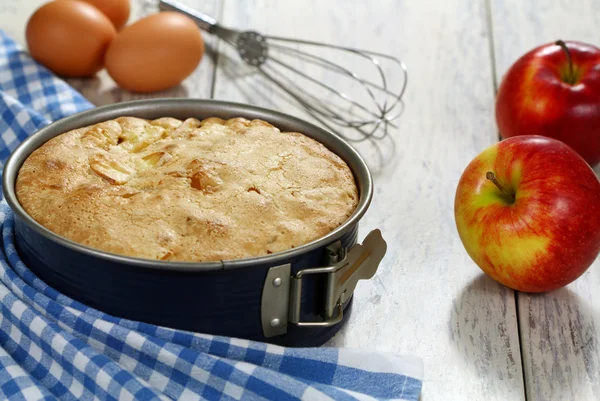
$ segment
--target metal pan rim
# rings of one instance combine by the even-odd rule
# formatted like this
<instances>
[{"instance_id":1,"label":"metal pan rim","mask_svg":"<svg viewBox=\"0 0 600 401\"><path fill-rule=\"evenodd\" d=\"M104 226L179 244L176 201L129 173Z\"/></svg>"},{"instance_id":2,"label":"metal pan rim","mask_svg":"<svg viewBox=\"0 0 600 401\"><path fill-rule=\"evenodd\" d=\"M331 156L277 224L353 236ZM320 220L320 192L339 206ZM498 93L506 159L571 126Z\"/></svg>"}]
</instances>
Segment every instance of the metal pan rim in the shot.
<instances>
[{"instance_id":1,"label":"metal pan rim","mask_svg":"<svg viewBox=\"0 0 600 401\"><path fill-rule=\"evenodd\" d=\"M354 227L364 215L371 202L373 194L373 181L368 166L358 152L339 136L313 124L285 113L245 104L214 100L173 98L156 99L129 101L97 107L60 119L42 128L23 141L11 154L4 167L2 177L3 195L14 214L35 232L64 247L101 259L143 268L171 271L194 272L253 267L267 263L275 265L287 262L291 259L336 241L347 231ZM190 110L189 117L203 109L216 116L225 114L262 119L278 127L287 124L298 127L298 131L321 142L317 137L327 138L330 143L326 145L335 153L346 160L354 175L359 188L359 202L353 214L341 225L326 235L308 243L295 248L269 255L213 262L161 261L121 255L103 251L80 244L54 233L37 222L26 212L17 199L14 186L18 172L22 164L30 154L48 140L70 130L125 115L153 115L157 118L171 113L165 112L161 115L161 110L170 108L181 110Z\"/></svg>"}]
</instances>

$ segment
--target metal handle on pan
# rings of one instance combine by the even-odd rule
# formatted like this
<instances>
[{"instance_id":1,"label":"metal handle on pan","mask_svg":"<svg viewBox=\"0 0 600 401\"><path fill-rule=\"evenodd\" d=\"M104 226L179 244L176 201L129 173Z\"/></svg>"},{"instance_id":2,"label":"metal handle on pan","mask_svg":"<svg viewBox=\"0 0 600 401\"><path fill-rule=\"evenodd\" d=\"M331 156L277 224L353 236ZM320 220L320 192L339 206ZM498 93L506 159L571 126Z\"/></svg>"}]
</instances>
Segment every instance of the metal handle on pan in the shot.
<instances>
[{"instance_id":1,"label":"metal handle on pan","mask_svg":"<svg viewBox=\"0 0 600 401\"><path fill-rule=\"evenodd\" d=\"M291 265L287 264L270 268L264 284L261 302L261 318L264 337L268 338L286 333L288 323L304 327L325 327L335 325L343 319L343 305L351 296L359 280L372 278L385 254L387 246L379 230L373 230L365 239L362 244L356 244L349 250L343 247L339 241L327 247L328 259L328 266L304 269L291 276ZM301 300L303 280L306 275L326 274L325 302L322 310L323 320L314 322L301 321Z\"/></svg>"}]
</instances>

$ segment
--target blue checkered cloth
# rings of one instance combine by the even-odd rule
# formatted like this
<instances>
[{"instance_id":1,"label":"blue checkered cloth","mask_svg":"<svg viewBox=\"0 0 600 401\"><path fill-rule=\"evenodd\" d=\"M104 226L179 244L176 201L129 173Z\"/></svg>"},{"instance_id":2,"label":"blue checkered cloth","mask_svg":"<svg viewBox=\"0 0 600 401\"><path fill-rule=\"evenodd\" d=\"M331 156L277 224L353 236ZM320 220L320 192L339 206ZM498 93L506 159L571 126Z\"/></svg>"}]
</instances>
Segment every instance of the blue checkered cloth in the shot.
<instances>
[{"instance_id":1,"label":"blue checkered cloth","mask_svg":"<svg viewBox=\"0 0 600 401\"><path fill-rule=\"evenodd\" d=\"M286 348L258 342L186 332L118 318L88 307L59 293L35 276L21 260L15 248L13 213L3 200L0 204L0 223L3 231L0 251L0 398L10 400L268 400L419 400L422 384L423 367L420 358L355 349L321 348ZM93 107L86 99L33 60L0 30L0 161L2 165L18 144L38 129L57 119Z\"/></svg>"}]
</instances>

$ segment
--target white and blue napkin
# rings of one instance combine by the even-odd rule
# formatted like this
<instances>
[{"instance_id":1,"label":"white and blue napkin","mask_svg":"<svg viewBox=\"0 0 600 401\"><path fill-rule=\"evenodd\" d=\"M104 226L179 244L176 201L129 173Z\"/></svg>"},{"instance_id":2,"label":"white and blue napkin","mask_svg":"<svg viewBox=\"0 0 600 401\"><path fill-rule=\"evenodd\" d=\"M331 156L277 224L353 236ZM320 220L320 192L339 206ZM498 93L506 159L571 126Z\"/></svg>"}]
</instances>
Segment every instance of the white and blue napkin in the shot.
<instances>
[{"instance_id":1,"label":"white and blue napkin","mask_svg":"<svg viewBox=\"0 0 600 401\"><path fill-rule=\"evenodd\" d=\"M114 317L88 307L59 293L36 277L23 263L15 249L13 214L4 201L0 202L0 224L2 228L2 243L0 247L0 400L227 400L419 400L422 386L423 367L420 358L363 350L336 348L287 348L239 339L184 332ZM37 130L53 121L94 106L64 82L35 62L0 29L0 169L19 143Z\"/></svg>"}]
</instances>

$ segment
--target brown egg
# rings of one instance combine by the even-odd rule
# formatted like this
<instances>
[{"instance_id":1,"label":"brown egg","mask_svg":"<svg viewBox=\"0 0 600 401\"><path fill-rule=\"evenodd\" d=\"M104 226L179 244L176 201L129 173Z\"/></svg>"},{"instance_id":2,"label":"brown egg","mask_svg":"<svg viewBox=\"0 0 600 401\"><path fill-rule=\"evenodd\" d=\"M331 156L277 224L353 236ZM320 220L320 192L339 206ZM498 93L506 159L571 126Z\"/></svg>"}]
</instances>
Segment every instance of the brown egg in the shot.
<instances>
[{"instance_id":1,"label":"brown egg","mask_svg":"<svg viewBox=\"0 0 600 401\"><path fill-rule=\"evenodd\" d=\"M96 7L110 19L117 30L120 30L127 22L129 18L130 14L130 0L82 0L93 5Z\"/></svg>"},{"instance_id":2,"label":"brown egg","mask_svg":"<svg viewBox=\"0 0 600 401\"><path fill-rule=\"evenodd\" d=\"M162 12L141 19L123 29L112 42L106 54L105 61L107 71L119 86L133 92L152 92L166 89L178 85L196 69L204 54L204 43L198 26L188 17L182 14L174 12Z\"/></svg>"},{"instance_id":3,"label":"brown egg","mask_svg":"<svg viewBox=\"0 0 600 401\"><path fill-rule=\"evenodd\" d=\"M74 0L57 0L45 4L35 11L28 21L26 29L26 39L31 56L56 74L71 77L91 77L103 67L104 54L116 34L116 30L110 20L95 7L82 1Z\"/></svg>"}]
</instances>

